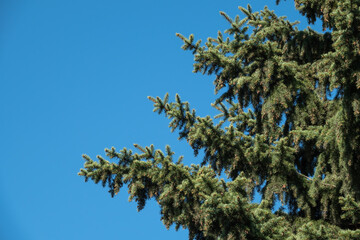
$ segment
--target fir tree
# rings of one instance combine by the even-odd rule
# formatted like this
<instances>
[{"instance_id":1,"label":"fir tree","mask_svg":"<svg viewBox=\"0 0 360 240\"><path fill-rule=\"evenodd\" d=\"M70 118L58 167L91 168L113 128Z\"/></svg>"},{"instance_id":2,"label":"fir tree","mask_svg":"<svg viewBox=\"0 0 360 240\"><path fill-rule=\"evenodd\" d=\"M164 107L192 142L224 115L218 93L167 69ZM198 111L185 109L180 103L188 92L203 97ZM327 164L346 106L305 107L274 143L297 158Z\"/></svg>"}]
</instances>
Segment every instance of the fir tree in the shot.
<instances>
[{"instance_id":1,"label":"fir tree","mask_svg":"<svg viewBox=\"0 0 360 240\"><path fill-rule=\"evenodd\" d=\"M250 6L240 8L243 17L237 16L233 19L224 13L220 12L230 26L224 33L219 32L217 38L211 38L203 45L191 35L187 38L177 33L184 43L183 49L192 51L195 57L194 71L215 76L215 91L218 95L216 102L211 105L220 112L214 118L197 116L196 112L176 94L175 102L170 102L167 94L163 99L148 97L154 104L154 111L163 114L171 120L169 127L179 132L179 138L186 140L196 155L201 151L205 153L201 164L188 166L184 165L181 158L174 160L172 151L168 145L164 152L153 147L142 147L135 144L136 152L124 148L118 152L113 148L105 150L106 156L117 162L110 162L97 155L98 162L85 155L85 169L81 169L80 175L109 187L112 197L125 185L129 188L130 200L137 201L139 210L143 209L147 200L153 197L161 207L161 219L167 228L172 225L189 229L189 239L360 239L360 31L360 0L295 0L295 7L311 23L322 21L323 32L314 31L311 27L300 31L296 26L297 22L290 22L284 17L279 17L266 7L261 12L253 12ZM288 211L272 211L277 200L288 207ZM252 202L256 190L261 193L261 204ZM219 179L220 173L226 173L228 180Z\"/></svg>"}]
</instances>

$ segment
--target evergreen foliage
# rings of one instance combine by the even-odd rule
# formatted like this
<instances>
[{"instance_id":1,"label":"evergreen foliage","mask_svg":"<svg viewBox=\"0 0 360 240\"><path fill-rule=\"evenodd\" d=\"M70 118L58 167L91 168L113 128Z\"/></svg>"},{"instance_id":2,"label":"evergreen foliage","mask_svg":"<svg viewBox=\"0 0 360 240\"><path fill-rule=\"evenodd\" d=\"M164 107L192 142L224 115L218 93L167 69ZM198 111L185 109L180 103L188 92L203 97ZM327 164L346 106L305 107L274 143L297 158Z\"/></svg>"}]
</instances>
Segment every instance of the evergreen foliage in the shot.
<instances>
[{"instance_id":1,"label":"evergreen foliage","mask_svg":"<svg viewBox=\"0 0 360 240\"><path fill-rule=\"evenodd\" d=\"M217 38L211 38L203 45L191 35L187 38L177 33L184 43L183 49L192 51L195 57L194 71L215 76L215 92L219 96L212 106L220 112L214 118L197 116L196 112L176 94L175 102L170 102L167 94L163 99L148 97L154 104L154 111L163 114L171 120L169 127L179 132L179 138L186 140L196 155L201 151L205 153L201 165L184 166L181 158L174 160L172 150L167 146L165 152L155 149L153 145L146 147L135 145L136 153L124 148L118 152L113 148L105 150L107 157L118 162L110 162L97 155L98 162L85 155L85 168L78 174L109 187L112 197L126 184L129 188L130 199L137 202L139 210L143 209L148 199L154 198L161 207L161 219L167 228L172 225L189 229L189 239L360 239L360 0L295 0L295 8L311 22L321 21L325 32L317 32L310 28L299 30L296 24L276 15L266 7L261 12L252 12L251 7L239 7L244 18L237 16L233 19L224 13L219 12L231 25L224 33L219 32ZM272 211L277 200L288 207L288 211ZM262 199L260 205L252 202L255 191L259 191ZM228 180L219 179L220 173L226 173Z\"/></svg>"}]
</instances>

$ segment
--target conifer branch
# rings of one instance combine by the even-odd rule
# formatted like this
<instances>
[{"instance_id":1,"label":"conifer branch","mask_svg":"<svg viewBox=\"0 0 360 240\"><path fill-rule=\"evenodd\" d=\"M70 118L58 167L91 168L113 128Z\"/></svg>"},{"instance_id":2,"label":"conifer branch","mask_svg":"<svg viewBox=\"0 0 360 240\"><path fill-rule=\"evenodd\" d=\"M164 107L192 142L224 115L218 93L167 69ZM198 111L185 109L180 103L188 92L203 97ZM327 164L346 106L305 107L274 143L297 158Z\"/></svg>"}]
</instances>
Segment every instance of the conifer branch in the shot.
<instances>
[{"instance_id":1,"label":"conifer branch","mask_svg":"<svg viewBox=\"0 0 360 240\"><path fill-rule=\"evenodd\" d=\"M124 149L117 153L114 148L105 150L107 157L120 162L112 163L99 155L94 162L89 156L84 155L85 164L79 175L108 187L111 195L116 195L123 185L128 185L131 200L136 200L140 211L148 199L154 198L161 207L162 219L167 228L173 224L189 229L189 239L360 239L360 180L359 138L360 134L360 82L359 71L360 47L358 34L360 22L359 12L353 7L360 4L358 0L331 1L295 0L296 8L312 23L319 19L330 32L318 32L310 28L299 30L296 26L297 22L290 22L284 17L279 17L267 7L258 12L253 12L250 6L239 8L246 18L230 18L225 12L219 12L231 26L223 32L218 32L216 38L209 37L203 47L200 40L195 42L192 34L187 38L180 34L175 34L184 42L182 49L192 51L195 58L194 71L214 76L215 91L218 95L213 107L221 113L213 118L221 118L216 123L211 116L202 117L176 94L174 102L169 102L168 93L162 98L147 97L153 104L155 113L162 113L170 120L169 127L172 131L178 131L179 139L187 140L196 157L203 150L204 156L200 165L185 166L181 157L173 163L174 153L168 145L165 151L157 150L152 145L144 148L134 144L139 153ZM271 212L277 198L287 207L287 211ZM256 190L261 194L261 205L249 202ZM217 178L224 172L228 175L226 182Z\"/></svg>"}]
</instances>

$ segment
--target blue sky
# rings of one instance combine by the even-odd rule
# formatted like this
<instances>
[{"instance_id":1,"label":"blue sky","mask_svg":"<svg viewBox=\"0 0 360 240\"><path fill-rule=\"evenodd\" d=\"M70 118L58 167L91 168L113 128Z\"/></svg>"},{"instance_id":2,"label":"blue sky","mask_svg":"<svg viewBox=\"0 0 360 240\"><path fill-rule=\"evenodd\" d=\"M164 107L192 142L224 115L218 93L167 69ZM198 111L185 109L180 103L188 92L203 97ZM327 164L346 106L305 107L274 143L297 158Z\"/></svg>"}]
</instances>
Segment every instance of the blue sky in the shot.
<instances>
[{"instance_id":1,"label":"blue sky","mask_svg":"<svg viewBox=\"0 0 360 240\"><path fill-rule=\"evenodd\" d=\"M187 230L166 230L160 220L159 209L152 200L140 214L136 210L136 204L128 202L127 190L123 189L115 198L111 198L106 189L92 183L86 183L76 174L83 165L81 156L84 152L94 158L106 148L115 147L119 150L124 147L131 148L133 143L144 145L154 144L156 148L163 149L168 143L177 154L185 156L185 163L199 163L185 143L177 141L177 135L170 132L167 119L152 112L152 104L147 100L147 96L162 96L168 91L172 99L178 92L183 100L188 100L200 115L215 114L210 105L215 99L212 82L213 78L192 73L193 56L179 48L183 44L175 35L176 31L187 36L193 32L196 38L205 39L228 27L227 23L219 14L220 9L233 17L241 12L236 7L250 3L254 10L260 10L265 3L279 15L287 15L291 21L301 19L303 29L307 22L294 11L292 0L275 7L275 1L220 1L206 0L192 1L188 0L178 1L139 1L51 0L14 1L2 0L0 6L0 142L1 156L0 179L0 239L10 240L117 239L187 239Z\"/></svg>"}]
</instances>

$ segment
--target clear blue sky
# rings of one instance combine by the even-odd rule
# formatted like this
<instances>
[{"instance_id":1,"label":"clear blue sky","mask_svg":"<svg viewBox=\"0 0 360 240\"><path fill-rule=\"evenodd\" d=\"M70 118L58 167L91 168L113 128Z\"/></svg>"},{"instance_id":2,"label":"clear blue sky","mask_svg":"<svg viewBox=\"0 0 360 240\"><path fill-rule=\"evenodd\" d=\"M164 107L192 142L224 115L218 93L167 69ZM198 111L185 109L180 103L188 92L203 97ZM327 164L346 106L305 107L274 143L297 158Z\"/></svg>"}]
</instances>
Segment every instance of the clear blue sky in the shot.
<instances>
[{"instance_id":1,"label":"clear blue sky","mask_svg":"<svg viewBox=\"0 0 360 240\"><path fill-rule=\"evenodd\" d=\"M0 148L1 152L0 183L0 239L12 240L145 239L187 239L187 230L166 230L160 220L160 210L152 200L140 214L136 210L136 204L128 202L127 190L123 189L119 195L112 199L105 189L90 182L86 183L76 174L83 165L81 156L84 152L94 158L107 147L132 148L133 143L144 145L154 144L157 149L169 144L177 154L185 156L185 163L198 163L200 159L195 159L185 142L177 142L177 135L170 132L167 119L152 112L152 104L145 98L149 95L162 96L169 91L172 100L176 92L202 115L213 114L210 104L214 99L212 78L192 73L193 55L180 49L182 43L175 35L176 31L187 36L193 32L196 38L205 39L228 27L227 23L218 13L223 10L233 17L241 12L236 7L250 2L255 10L266 4L280 15L287 15L291 21L302 19L301 29L306 26L306 21L293 10L293 1L287 1L276 8L275 1L215 1L211 0L155 1L44 0L0 0Z\"/></svg>"}]
</instances>

